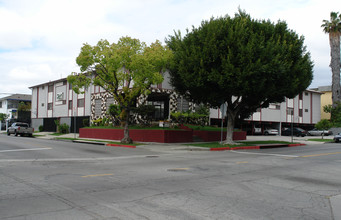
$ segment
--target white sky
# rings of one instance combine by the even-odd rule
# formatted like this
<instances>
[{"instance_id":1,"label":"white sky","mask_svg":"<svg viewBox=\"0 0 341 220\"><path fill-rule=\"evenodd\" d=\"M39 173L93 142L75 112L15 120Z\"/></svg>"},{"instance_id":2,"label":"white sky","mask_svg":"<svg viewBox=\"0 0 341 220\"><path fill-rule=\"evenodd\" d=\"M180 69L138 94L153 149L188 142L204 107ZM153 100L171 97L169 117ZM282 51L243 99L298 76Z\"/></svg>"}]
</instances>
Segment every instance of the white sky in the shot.
<instances>
[{"instance_id":1,"label":"white sky","mask_svg":"<svg viewBox=\"0 0 341 220\"><path fill-rule=\"evenodd\" d=\"M149 43L153 42L157 39L163 42L168 35L172 35L174 30L180 30L185 34L186 27L191 29L192 25L199 26L202 20L227 15L234 16L239 7L256 19L269 19L274 22L280 19L286 21L290 29L305 37L305 44L310 52L315 65L314 70L314 79L310 88L331 84L330 53L328 35L323 33L321 26L323 18L329 20L330 11L341 11L341 0L238 0L124 0L0 0L0 93L32 93L28 87L65 77L71 73L80 70L75 62L83 43L95 44L101 39L106 39L110 42L116 42L122 36L130 36Z\"/></svg>"}]
</instances>

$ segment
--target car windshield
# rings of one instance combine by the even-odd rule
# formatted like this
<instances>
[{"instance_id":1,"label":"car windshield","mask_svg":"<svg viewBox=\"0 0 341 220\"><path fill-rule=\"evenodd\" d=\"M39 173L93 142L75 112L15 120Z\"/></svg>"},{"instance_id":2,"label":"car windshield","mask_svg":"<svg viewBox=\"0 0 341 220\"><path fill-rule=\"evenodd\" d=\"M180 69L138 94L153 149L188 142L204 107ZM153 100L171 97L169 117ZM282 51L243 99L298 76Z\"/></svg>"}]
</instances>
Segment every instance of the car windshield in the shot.
<instances>
[{"instance_id":1,"label":"car windshield","mask_svg":"<svg viewBox=\"0 0 341 220\"><path fill-rule=\"evenodd\" d=\"M28 127L28 124L21 123L17 123L16 126L24 127Z\"/></svg>"}]
</instances>

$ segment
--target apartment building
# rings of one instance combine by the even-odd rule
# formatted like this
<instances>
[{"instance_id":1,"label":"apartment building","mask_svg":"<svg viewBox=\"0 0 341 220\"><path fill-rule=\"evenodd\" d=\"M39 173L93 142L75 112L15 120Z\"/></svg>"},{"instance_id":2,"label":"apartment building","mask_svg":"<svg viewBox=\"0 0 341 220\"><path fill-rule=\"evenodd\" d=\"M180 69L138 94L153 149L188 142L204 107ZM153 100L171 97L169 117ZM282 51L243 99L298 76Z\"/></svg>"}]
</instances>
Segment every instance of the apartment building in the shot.
<instances>
[{"instance_id":1,"label":"apartment building","mask_svg":"<svg viewBox=\"0 0 341 220\"><path fill-rule=\"evenodd\" d=\"M32 126L37 130L42 125L45 131L56 131L55 119L59 119L61 124L65 123L69 125L71 131L78 131L78 129L82 124L83 119L89 119L90 113L90 97L93 92L93 86L85 90L83 94L76 94L72 89L71 84L68 83L66 78L61 79L44 83L30 87L32 91L32 108L31 112Z\"/></svg>"},{"instance_id":2,"label":"apartment building","mask_svg":"<svg viewBox=\"0 0 341 220\"><path fill-rule=\"evenodd\" d=\"M322 93L317 91L311 90L306 90L292 99L286 98L284 102L280 103L274 103L270 104L268 108L261 108L251 115L251 117L245 120L242 123L236 124L236 128L244 130L248 132L248 134L254 134L256 128L260 128L262 134L266 128L274 128L280 131L291 126L292 122L295 127L300 127L304 129L312 129L317 122L321 120L321 97ZM219 109L211 110L210 117L212 121L222 120L222 115Z\"/></svg>"},{"instance_id":3,"label":"apartment building","mask_svg":"<svg viewBox=\"0 0 341 220\"><path fill-rule=\"evenodd\" d=\"M31 95L25 94L14 94L12 95L0 98L0 113L2 113L7 114L9 119L13 118L17 118L18 115L17 115L19 103L24 102L22 103L27 104L31 103Z\"/></svg>"}]
</instances>

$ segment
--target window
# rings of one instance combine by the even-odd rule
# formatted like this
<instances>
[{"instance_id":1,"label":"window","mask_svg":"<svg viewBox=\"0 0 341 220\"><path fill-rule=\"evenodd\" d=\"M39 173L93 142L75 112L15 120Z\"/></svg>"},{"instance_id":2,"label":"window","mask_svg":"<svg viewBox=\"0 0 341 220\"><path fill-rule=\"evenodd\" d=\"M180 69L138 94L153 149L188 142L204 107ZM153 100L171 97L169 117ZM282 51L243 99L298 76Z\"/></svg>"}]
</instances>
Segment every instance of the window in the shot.
<instances>
[{"instance_id":1,"label":"window","mask_svg":"<svg viewBox=\"0 0 341 220\"><path fill-rule=\"evenodd\" d=\"M50 92L48 93L53 92L53 84L48 86L48 92Z\"/></svg>"},{"instance_id":2,"label":"window","mask_svg":"<svg viewBox=\"0 0 341 220\"><path fill-rule=\"evenodd\" d=\"M0 108L2 108L2 102L0 100Z\"/></svg>"},{"instance_id":3,"label":"window","mask_svg":"<svg viewBox=\"0 0 341 220\"><path fill-rule=\"evenodd\" d=\"M45 88L44 84L42 87L42 90L46 89Z\"/></svg>"},{"instance_id":4,"label":"window","mask_svg":"<svg viewBox=\"0 0 341 220\"><path fill-rule=\"evenodd\" d=\"M71 99L70 101L69 99L68 108L68 109L72 109L73 104Z\"/></svg>"},{"instance_id":5,"label":"window","mask_svg":"<svg viewBox=\"0 0 341 220\"><path fill-rule=\"evenodd\" d=\"M69 83L69 90L72 90L72 85L73 84Z\"/></svg>"},{"instance_id":6,"label":"window","mask_svg":"<svg viewBox=\"0 0 341 220\"><path fill-rule=\"evenodd\" d=\"M107 98L106 107L106 108L108 111L111 104L115 104L115 98L111 97L109 98Z\"/></svg>"},{"instance_id":7,"label":"window","mask_svg":"<svg viewBox=\"0 0 341 220\"><path fill-rule=\"evenodd\" d=\"M305 109L305 112L308 112L308 109Z\"/></svg>"},{"instance_id":8,"label":"window","mask_svg":"<svg viewBox=\"0 0 341 220\"><path fill-rule=\"evenodd\" d=\"M52 110L53 104L54 103L48 103L47 109L50 110Z\"/></svg>"},{"instance_id":9,"label":"window","mask_svg":"<svg viewBox=\"0 0 341 220\"><path fill-rule=\"evenodd\" d=\"M269 105L269 109L274 109L279 110L280 108L280 103L270 103Z\"/></svg>"},{"instance_id":10,"label":"window","mask_svg":"<svg viewBox=\"0 0 341 220\"><path fill-rule=\"evenodd\" d=\"M183 97L179 97L181 98L178 98L177 103L177 107L178 111L185 112L189 110L189 102L185 99Z\"/></svg>"},{"instance_id":11,"label":"window","mask_svg":"<svg viewBox=\"0 0 341 220\"><path fill-rule=\"evenodd\" d=\"M44 107L44 103L41 103L41 106Z\"/></svg>"},{"instance_id":12,"label":"window","mask_svg":"<svg viewBox=\"0 0 341 220\"><path fill-rule=\"evenodd\" d=\"M77 102L77 106L80 107L85 107L85 100L83 99L78 99Z\"/></svg>"},{"instance_id":13,"label":"window","mask_svg":"<svg viewBox=\"0 0 341 220\"><path fill-rule=\"evenodd\" d=\"M299 109L299 116L302 117L303 115L303 109Z\"/></svg>"},{"instance_id":14,"label":"window","mask_svg":"<svg viewBox=\"0 0 341 220\"><path fill-rule=\"evenodd\" d=\"M95 99L95 116L101 116L102 111L101 110L101 99Z\"/></svg>"},{"instance_id":15,"label":"window","mask_svg":"<svg viewBox=\"0 0 341 220\"><path fill-rule=\"evenodd\" d=\"M305 96L308 96L308 92L305 92Z\"/></svg>"},{"instance_id":16,"label":"window","mask_svg":"<svg viewBox=\"0 0 341 220\"><path fill-rule=\"evenodd\" d=\"M303 94L301 92L299 95L299 100L303 100Z\"/></svg>"},{"instance_id":17,"label":"window","mask_svg":"<svg viewBox=\"0 0 341 220\"><path fill-rule=\"evenodd\" d=\"M65 81L67 80L63 81L63 85L67 85L67 81Z\"/></svg>"},{"instance_id":18,"label":"window","mask_svg":"<svg viewBox=\"0 0 341 220\"><path fill-rule=\"evenodd\" d=\"M294 115L294 109L292 108L287 108L287 115Z\"/></svg>"}]
</instances>

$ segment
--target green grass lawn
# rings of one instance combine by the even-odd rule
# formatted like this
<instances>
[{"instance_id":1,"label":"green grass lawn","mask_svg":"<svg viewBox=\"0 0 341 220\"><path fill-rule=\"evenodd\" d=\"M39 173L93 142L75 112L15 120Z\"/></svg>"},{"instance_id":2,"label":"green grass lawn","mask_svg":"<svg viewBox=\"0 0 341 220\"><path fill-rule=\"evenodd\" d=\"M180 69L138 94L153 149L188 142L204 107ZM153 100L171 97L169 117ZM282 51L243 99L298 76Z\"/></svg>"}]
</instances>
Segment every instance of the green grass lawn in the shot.
<instances>
[{"instance_id":1,"label":"green grass lawn","mask_svg":"<svg viewBox=\"0 0 341 220\"><path fill-rule=\"evenodd\" d=\"M219 148L228 147L233 148L237 147L254 146L269 144L291 144L291 142L279 141L273 141L269 140L271 141L244 141L236 142L239 144L229 145L223 145L218 142L203 143L193 144L187 144L185 145L192 146L202 147L211 148Z\"/></svg>"}]
</instances>

